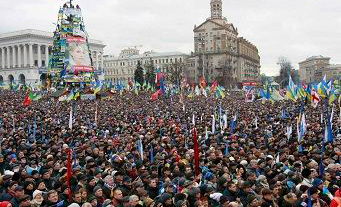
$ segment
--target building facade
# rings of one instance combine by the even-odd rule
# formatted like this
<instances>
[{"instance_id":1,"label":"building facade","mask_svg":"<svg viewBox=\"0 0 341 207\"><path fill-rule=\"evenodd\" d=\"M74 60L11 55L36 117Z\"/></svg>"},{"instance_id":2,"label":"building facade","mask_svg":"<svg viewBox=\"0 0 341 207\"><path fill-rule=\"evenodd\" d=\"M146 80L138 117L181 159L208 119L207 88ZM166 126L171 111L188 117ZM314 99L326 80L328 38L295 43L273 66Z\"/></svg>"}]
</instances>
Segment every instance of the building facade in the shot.
<instances>
[{"instance_id":1,"label":"building facade","mask_svg":"<svg viewBox=\"0 0 341 207\"><path fill-rule=\"evenodd\" d=\"M46 73L53 42L53 33L31 29L22 30L13 32L0 34L0 83L7 84L11 82L18 82L22 84L36 83L42 81L46 78ZM105 46L101 41L90 39L89 42L90 50L92 54L92 60L97 71L103 71L103 50ZM105 77L100 75L100 79Z\"/></svg>"},{"instance_id":2,"label":"building facade","mask_svg":"<svg viewBox=\"0 0 341 207\"><path fill-rule=\"evenodd\" d=\"M301 62L299 62L299 75L301 80L307 82L305 83L309 83L321 80L323 76L322 73L323 73L323 69L330 65L330 57L326 57L319 55L321 56L314 56L310 57L305 60Z\"/></svg>"},{"instance_id":3,"label":"building facade","mask_svg":"<svg viewBox=\"0 0 341 207\"><path fill-rule=\"evenodd\" d=\"M216 80L222 85L229 86L240 84L244 82L258 82L260 71L260 59L257 47L245 39L238 36L238 30L232 23L228 23L227 19L222 16L222 0L211 0L211 17L199 26L194 26L194 51L192 58L196 60L193 68L188 68L187 74L189 75L188 79L198 83L199 77L204 77L209 82Z\"/></svg>"},{"instance_id":4,"label":"building facade","mask_svg":"<svg viewBox=\"0 0 341 207\"><path fill-rule=\"evenodd\" d=\"M143 68L148 65L152 63L156 67L160 68L161 72L167 73L174 67L185 67L185 61L189 55L179 52L171 52L159 53L151 51L140 54L139 50L135 48L129 48L121 51L120 56L106 55L104 57L104 71L105 77L103 78L107 81L112 81L112 83L134 81L134 73L137 66L139 60Z\"/></svg>"}]
</instances>

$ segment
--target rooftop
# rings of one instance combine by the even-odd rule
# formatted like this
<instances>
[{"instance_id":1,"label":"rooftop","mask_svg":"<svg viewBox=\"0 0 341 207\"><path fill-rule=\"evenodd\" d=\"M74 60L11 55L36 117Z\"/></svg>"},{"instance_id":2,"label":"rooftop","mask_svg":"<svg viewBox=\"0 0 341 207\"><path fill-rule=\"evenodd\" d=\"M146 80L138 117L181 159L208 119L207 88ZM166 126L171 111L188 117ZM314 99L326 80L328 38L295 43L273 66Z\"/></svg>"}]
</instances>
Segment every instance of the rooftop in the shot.
<instances>
[{"instance_id":1,"label":"rooftop","mask_svg":"<svg viewBox=\"0 0 341 207\"><path fill-rule=\"evenodd\" d=\"M321 55L316 55L318 56L312 56L303 61L302 61L298 63L303 63L308 61L317 60L328 60L332 59L329 57L325 57Z\"/></svg>"},{"instance_id":2,"label":"rooftop","mask_svg":"<svg viewBox=\"0 0 341 207\"><path fill-rule=\"evenodd\" d=\"M187 56L189 55L181 52L174 51L176 52L164 52L160 53L156 52L146 52L142 54L138 55L124 56L123 58L121 57L110 55L105 56L105 59L108 60L122 60L135 59L150 58L155 58L171 56Z\"/></svg>"},{"instance_id":3,"label":"rooftop","mask_svg":"<svg viewBox=\"0 0 341 207\"><path fill-rule=\"evenodd\" d=\"M34 35L51 38L53 37L53 32L49 32L40 30L32 29L23 29L25 30L21 30L10 32L0 34L0 39L8 38L16 36ZM90 43L104 45L102 41L93 39L89 39L89 41Z\"/></svg>"}]
</instances>

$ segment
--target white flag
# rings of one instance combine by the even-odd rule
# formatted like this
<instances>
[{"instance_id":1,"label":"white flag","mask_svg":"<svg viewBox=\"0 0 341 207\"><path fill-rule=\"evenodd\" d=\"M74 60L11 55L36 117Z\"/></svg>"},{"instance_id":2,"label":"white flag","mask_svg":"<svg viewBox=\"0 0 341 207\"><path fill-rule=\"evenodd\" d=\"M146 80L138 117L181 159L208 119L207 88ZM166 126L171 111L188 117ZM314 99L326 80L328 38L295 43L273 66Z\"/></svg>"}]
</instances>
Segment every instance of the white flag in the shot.
<instances>
[{"instance_id":1,"label":"white flag","mask_svg":"<svg viewBox=\"0 0 341 207\"><path fill-rule=\"evenodd\" d=\"M193 113L192 122L193 126L195 126L195 115Z\"/></svg>"},{"instance_id":2,"label":"white flag","mask_svg":"<svg viewBox=\"0 0 341 207\"><path fill-rule=\"evenodd\" d=\"M330 120L331 130L333 126L333 121L334 111L334 107L333 105L332 111L330 116Z\"/></svg>"},{"instance_id":3,"label":"white flag","mask_svg":"<svg viewBox=\"0 0 341 207\"><path fill-rule=\"evenodd\" d=\"M212 115L212 132L214 135L215 131L215 117L216 116Z\"/></svg>"},{"instance_id":4,"label":"white flag","mask_svg":"<svg viewBox=\"0 0 341 207\"><path fill-rule=\"evenodd\" d=\"M226 129L228 127L227 124L227 116L225 113L223 116L224 125L224 129Z\"/></svg>"},{"instance_id":5,"label":"white flag","mask_svg":"<svg viewBox=\"0 0 341 207\"><path fill-rule=\"evenodd\" d=\"M255 120L255 126L257 130L258 128L258 117L256 117Z\"/></svg>"},{"instance_id":6,"label":"white flag","mask_svg":"<svg viewBox=\"0 0 341 207\"><path fill-rule=\"evenodd\" d=\"M287 126L287 137L289 141L292 133L292 125L289 126L291 127Z\"/></svg>"},{"instance_id":7,"label":"white flag","mask_svg":"<svg viewBox=\"0 0 341 207\"><path fill-rule=\"evenodd\" d=\"M73 122L73 118L72 105L70 111L69 124L69 128L72 129Z\"/></svg>"},{"instance_id":8,"label":"white flag","mask_svg":"<svg viewBox=\"0 0 341 207\"><path fill-rule=\"evenodd\" d=\"M207 93L205 89L202 89L202 93L207 99Z\"/></svg>"}]
</instances>

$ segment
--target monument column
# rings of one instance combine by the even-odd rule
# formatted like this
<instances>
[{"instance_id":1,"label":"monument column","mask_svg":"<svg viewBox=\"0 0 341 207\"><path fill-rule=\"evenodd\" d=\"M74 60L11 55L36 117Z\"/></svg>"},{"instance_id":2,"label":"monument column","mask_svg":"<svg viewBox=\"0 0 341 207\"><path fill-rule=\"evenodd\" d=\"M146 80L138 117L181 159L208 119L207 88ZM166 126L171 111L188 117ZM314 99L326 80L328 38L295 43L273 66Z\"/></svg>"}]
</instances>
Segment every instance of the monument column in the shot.
<instances>
[{"instance_id":1,"label":"monument column","mask_svg":"<svg viewBox=\"0 0 341 207\"><path fill-rule=\"evenodd\" d=\"M17 45L18 49L18 65L20 68L22 64L21 57L21 45Z\"/></svg>"},{"instance_id":2,"label":"monument column","mask_svg":"<svg viewBox=\"0 0 341 207\"><path fill-rule=\"evenodd\" d=\"M29 43L29 61L30 67L33 67L34 66L33 55L33 44L31 43Z\"/></svg>"},{"instance_id":3,"label":"monument column","mask_svg":"<svg viewBox=\"0 0 341 207\"><path fill-rule=\"evenodd\" d=\"M23 57L24 61L24 67L27 67L27 63L28 65L27 60L27 49L26 44L23 45L23 49L24 59Z\"/></svg>"},{"instance_id":4,"label":"monument column","mask_svg":"<svg viewBox=\"0 0 341 207\"><path fill-rule=\"evenodd\" d=\"M0 48L2 49L2 69L6 68L5 67L5 47Z\"/></svg>"},{"instance_id":5,"label":"monument column","mask_svg":"<svg viewBox=\"0 0 341 207\"><path fill-rule=\"evenodd\" d=\"M7 62L7 68L10 68L10 48L8 45L6 48Z\"/></svg>"},{"instance_id":6,"label":"monument column","mask_svg":"<svg viewBox=\"0 0 341 207\"><path fill-rule=\"evenodd\" d=\"M49 46L47 45L45 45L45 67L48 68L49 58Z\"/></svg>"},{"instance_id":7,"label":"monument column","mask_svg":"<svg viewBox=\"0 0 341 207\"><path fill-rule=\"evenodd\" d=\"M13 68L17 67L16 66L16 52L15 45L13 45L12 48L12 52L13 56L12 63Z\"/></svg>"},{"instance_id":8,"label":"monument column","mask_svg":"<svg viewBox=\"0 0 341 207\"><path fill-rule=\"evenodd\" d=\"M41 68L42 63L41 58L41 45L39 44L37 44L37 48L38 60L38 68Z\"/></svg>"}]
</instances>

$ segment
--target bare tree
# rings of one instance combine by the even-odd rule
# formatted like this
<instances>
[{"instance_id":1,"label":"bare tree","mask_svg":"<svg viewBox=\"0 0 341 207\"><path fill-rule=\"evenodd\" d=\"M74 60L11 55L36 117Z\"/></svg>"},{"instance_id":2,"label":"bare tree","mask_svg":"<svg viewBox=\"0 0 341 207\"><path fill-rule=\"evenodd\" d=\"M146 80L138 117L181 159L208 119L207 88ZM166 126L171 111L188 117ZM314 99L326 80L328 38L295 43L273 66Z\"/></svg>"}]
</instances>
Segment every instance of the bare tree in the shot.
<instances>
[{"instance_id":1,"label":"bare tree","mask_svg":"<svg viewBox=\"0 0 341 207\"><path fill-rule=\"evenodd\" d=\"M166 74L166 80L171 83L178 85L179 85L183 75L184 67L185 69L185 64L182 62L180 62L176 61L176 62L171 64L168 68L168 69L165 74Z\"/></svg>"},{"instance_id":2,"label":"bare tree","mask_svg":"<svg viewBox=\"0 0 341 207\"><path fill-rule=\"evenodd\" d=\"M276 82L280 84L283 88L284 87L288 86L289 82L289 75L290 75L295 83L297 83L299 78L295 72L295 70L290 60L289 60L285 57L280 57L278 60L277 64L280 66L280 75L275 78Z\"/></svg>"}]
</instances>

